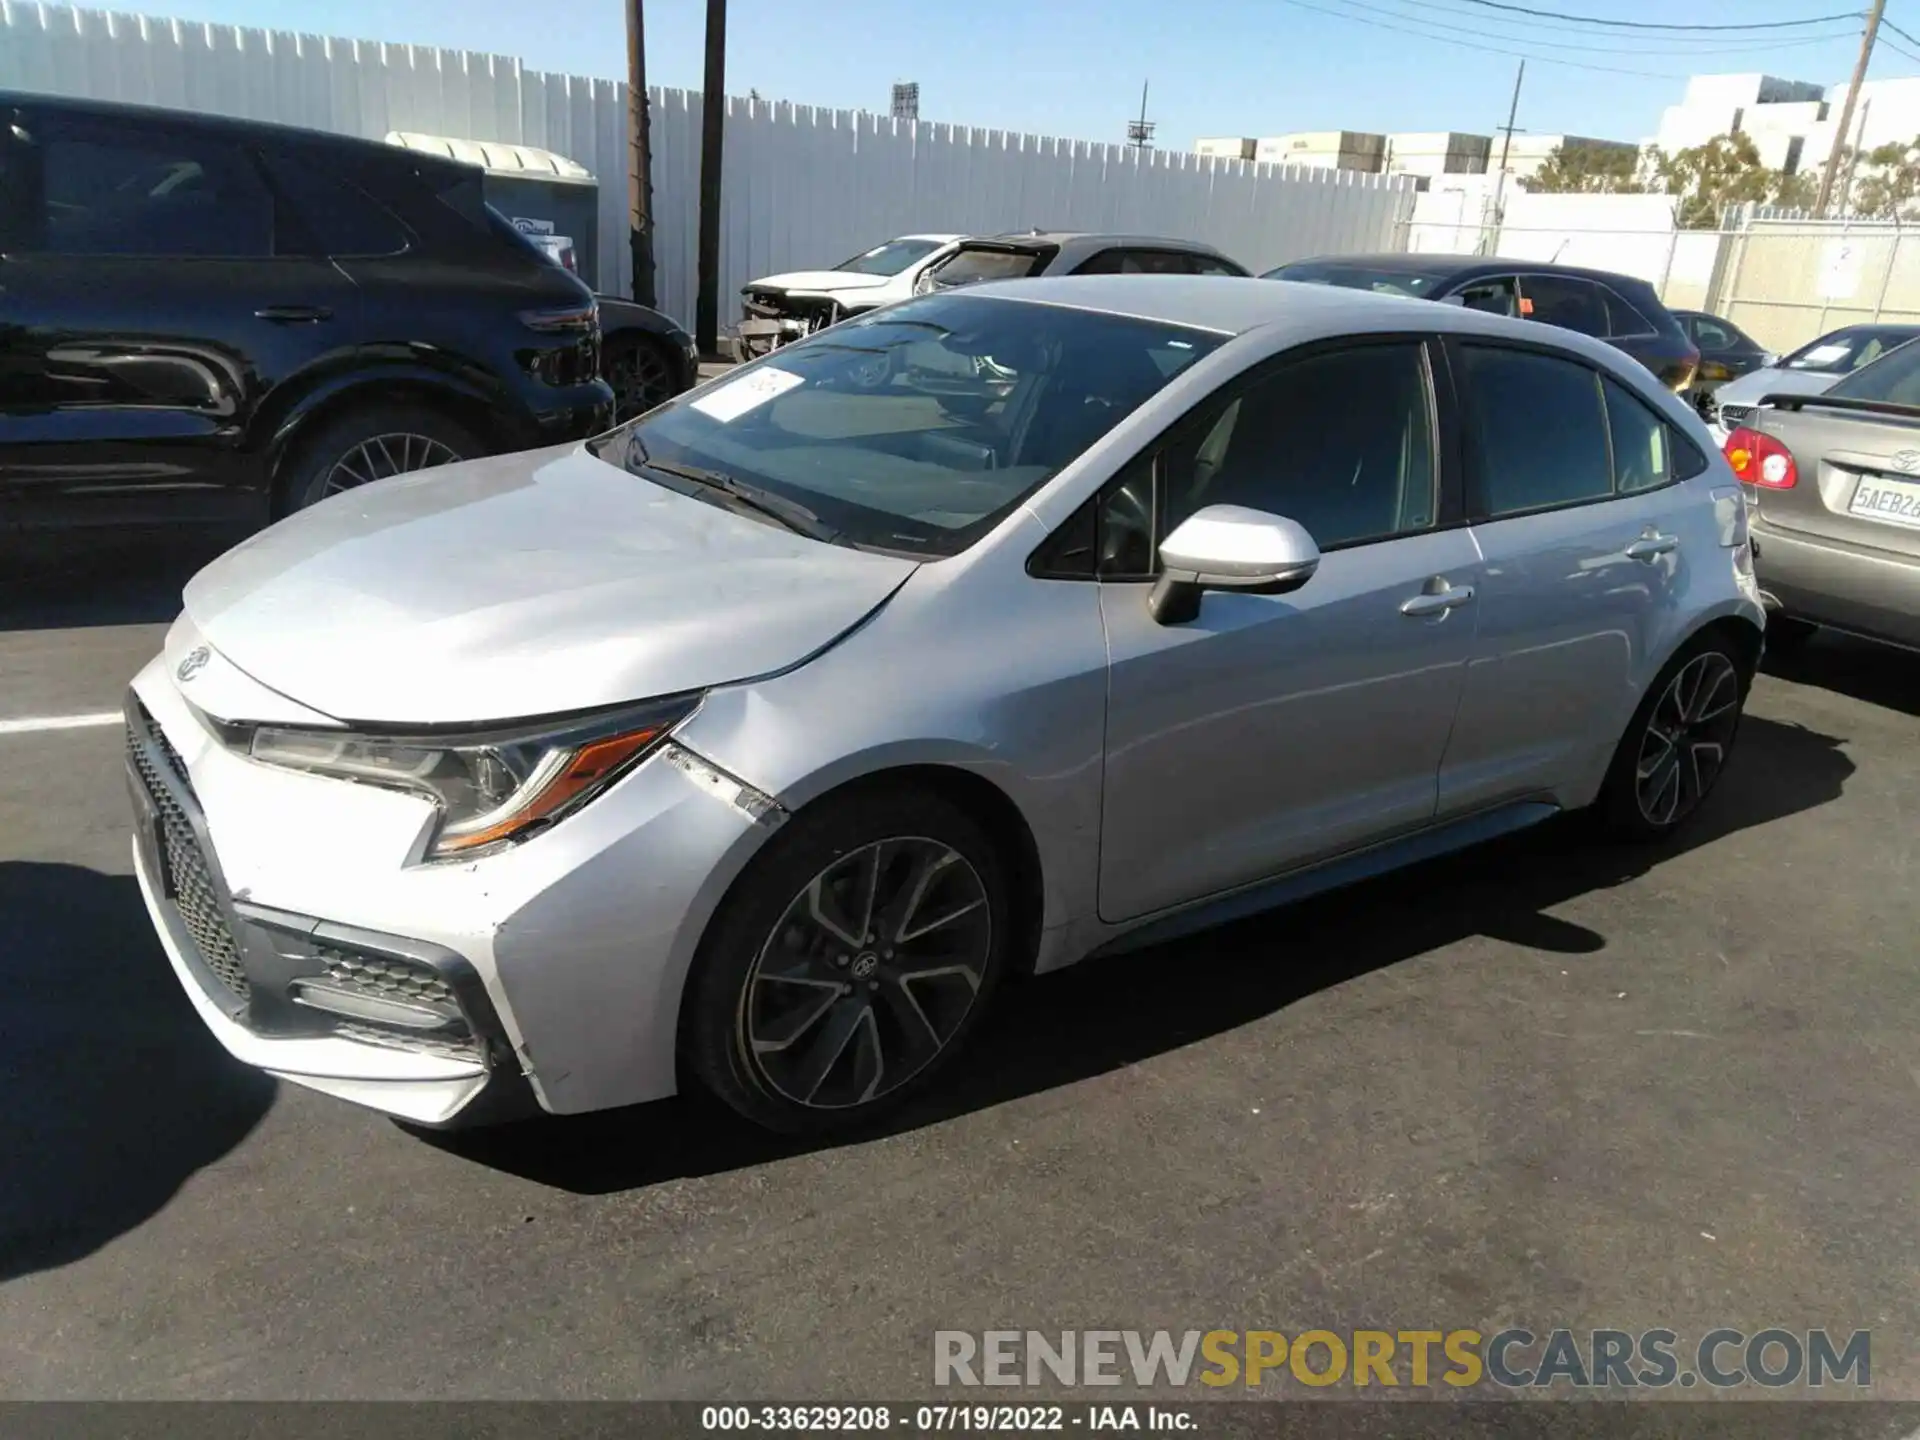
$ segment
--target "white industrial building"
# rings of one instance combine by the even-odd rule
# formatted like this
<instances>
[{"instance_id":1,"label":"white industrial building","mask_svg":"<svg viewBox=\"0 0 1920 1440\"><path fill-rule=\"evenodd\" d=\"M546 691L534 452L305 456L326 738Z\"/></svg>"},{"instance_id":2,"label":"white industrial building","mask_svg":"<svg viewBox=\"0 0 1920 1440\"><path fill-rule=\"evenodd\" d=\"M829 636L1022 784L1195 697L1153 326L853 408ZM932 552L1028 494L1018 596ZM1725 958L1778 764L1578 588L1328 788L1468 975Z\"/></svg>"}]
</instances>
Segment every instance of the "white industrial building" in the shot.
<instances>
[{"instance_id":1,"label":"white industrial building","mask_svg":"<svg viewBox=\"0 0 1920 1440\"><path fill-rule=\"evenodd\" d=\"M1410 175L1430 180L1444 176L1483 175L1500 167L1503 144L1492 136L1459 132L1404 132L1391 134L1347 131L1319 131L1263 137L1225 137L1200 139L1193 145L1196 154L1322 169ZM1524 180L1537 172L1560 145L1616 151L1632 157L1639 149L1630 143L1575 136L1516 134L1504 149L1508 176Z\"/></svg>"},{"instance_id":2,"label":"white industrial building","mask_svg":"<svg viewBox=\"0 0 1920 1440\"><path fill-rule=\"evenodd\" d=\"M1828 86L1758 74L1692 76L1680 104L1665 109L1654 145L1671 154L1735 131L1751 136L1765 166L1794 173L1822 167L1834 146L1839 118L1849 87L1844 84ZM1846 142L1868 150L1890 142L1911 142L1920 132L1920 77L1871 80L1862 85Z\"/></svg>"}]
</instances>

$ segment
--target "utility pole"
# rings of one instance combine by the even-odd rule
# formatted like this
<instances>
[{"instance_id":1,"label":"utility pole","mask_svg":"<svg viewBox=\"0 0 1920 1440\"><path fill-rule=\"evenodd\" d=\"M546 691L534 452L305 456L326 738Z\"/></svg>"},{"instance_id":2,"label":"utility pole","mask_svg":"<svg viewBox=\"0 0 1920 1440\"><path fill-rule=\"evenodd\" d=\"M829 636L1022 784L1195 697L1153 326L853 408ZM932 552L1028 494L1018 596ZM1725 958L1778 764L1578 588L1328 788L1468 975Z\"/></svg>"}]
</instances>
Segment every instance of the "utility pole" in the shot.
<instances>
[{"instance_id":1,"label":"utility pole","mask_svg":"<svg viewBox=\"0 0 1920 1440\"><path fill-rule=\"evenodd\" d=\"M718 342L720 213L725 107L726 0L707 0L698 237L698 285L695 322L695 342L704 357L718 358Z\"/></svg>"},{"instance_id":2,"label":"utility pole","mask_svg":"<svg viewBox=\"0 0 1920 1440\"><path fill-rule=\"evenodd\" d=\"M1502 214L1503 195L1509 157L1511 140L1516 128L1517 109L1524 77L1525 63L1524 58L1519 64L1506 125L1502 128L1503 140L1492 206L1495 227L1499 226Z\"/></svg>"},{"instance_id":3,"label":"utility pole","mask_svg":"<svg viewBox=\"0 0 1920 1440\"><path fill-rule=\"evenodd\" d=\"M1841 152L1861 89L1865 81L1886 0L1874 0L1868 13L1861 47L1847 96L1833 132L1833 141L1825 163L1814 209L1815 218L1825 218L1831 198Z\"/></svg>"},{"instance_id":4,"label":"utility pole","mask_svg":"<svg viewBox=\"0 0 1920 1440\"><path fill-rule=\"evenodd\" d=\"M1129 145L1140 150L1149 149L1155 126L1146 120L1148 88L1150 82L1143 81L1141 107L1139 120L1127 124L1127 137Z\"/></svg>"},{"instance_id":5,"label":"utility pole","mask_svg":"<svg viewBox=\"0 0 1920 1440\"><path fill-rule=\"evenodd\" d=\"M657 305L653 245L650 170L650 111L646 81L643 0L627 0L628 82L628 189L633 299L650 307Z\"/></svg>"}]
</instances>

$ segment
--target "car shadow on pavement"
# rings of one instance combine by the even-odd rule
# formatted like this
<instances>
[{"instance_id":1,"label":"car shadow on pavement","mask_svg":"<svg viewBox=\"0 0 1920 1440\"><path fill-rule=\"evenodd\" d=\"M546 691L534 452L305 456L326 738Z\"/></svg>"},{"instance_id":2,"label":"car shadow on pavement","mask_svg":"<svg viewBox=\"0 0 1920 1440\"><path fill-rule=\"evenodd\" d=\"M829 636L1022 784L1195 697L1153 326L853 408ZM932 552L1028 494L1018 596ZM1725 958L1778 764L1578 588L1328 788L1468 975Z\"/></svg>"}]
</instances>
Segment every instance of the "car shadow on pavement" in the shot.
<instances>
[{"instance_id":1,"label":"car shadow on pavement","mask_svg":"<svg viewBox=\"0 0 1920 1440\"><path fill-rule=\"evenodd\" d=\"M159 1212L195 1172L230 1152L273 1105L276 1082L233 1061L206 1032L159 950L134 879L67 864L8 861L0 870L0 1144L0 1282L81 1259Z\"/></svg>"},{"instance_id":2,"label":"car shadow on pavement","mask_svg":"<svg viewBox=\"0 0 1920 1440\"><path fill-rule=\"evenodd\" d=\"M1763 668L1767 674L1783 680L1828 690L1863 703L1920 717L1920 654L1834 632L1816 634L1800 651L1769 651Z\"/></svg>"},{"instance_id":3,"label":"car shadow on pavement","mask_svg":"<svg viewBox=\"0 0 1920 1440\"><path fill-rule=\"evenodd\" d=\"M1837 798L1854 769L1838 739L1749 715L1734 760L1709 805L1675 839L1655 847L1620 846L1600 840L1576 817L1179 941L1034 978L1002 996L979 1034L931 1093L856 1141L909 1130L1117 1069L1255 1021L1334 985L1476 935L1559 954L1587 955L1604 949L1606 937L1546 912L1579 895L1631 882L1666 860L1729 834L1820 806ZM591 1116L538 1119L490 1130L413 1134L463 1158L571 1192L597 1194L751 1166L841 1143L778 1138L759 1133L698 1094Z\"/></svg>"},{"instance_id":4,"label":"car shadow on pavement","mask_svg":"<svg viewBox=\"0 0 1920 1440\"><path fill-rule=\"evenodd\" d=\"M188 579L240 536L235 532L228 535L197 535L173 537L103 536L85 543L66 538L58 547L20 553L0 552L0 630L17 631L162 623L172 621L182 610L181 593Z\"/></svg>"}]
</instances>

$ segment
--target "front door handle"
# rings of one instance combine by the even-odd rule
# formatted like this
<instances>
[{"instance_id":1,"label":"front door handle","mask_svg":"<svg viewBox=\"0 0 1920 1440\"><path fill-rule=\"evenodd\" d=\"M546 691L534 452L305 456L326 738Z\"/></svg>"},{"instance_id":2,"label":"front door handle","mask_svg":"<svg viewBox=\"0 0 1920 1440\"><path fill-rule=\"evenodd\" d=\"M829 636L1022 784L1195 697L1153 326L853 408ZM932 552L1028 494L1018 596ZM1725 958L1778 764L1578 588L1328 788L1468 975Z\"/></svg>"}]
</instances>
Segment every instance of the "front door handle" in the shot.
<instances>
[{"instance_id":1,"label":"front door handle","mask_svg":"<svg viewBox=\"0 0 1920 1440\"><path fill-rule=\"evenodd\" d=\"M253 312L257 318L274 323L290 324L299 323L314 323L329 320L333 312L327 307L308 305L280 305L263 307Z\"/></svg>"},{"instance_id":2,"label":"front door handle","mask_svg":"<svg viewBox=\"0 0 1920 1440\"><path fill-rule=\"evenodd\" d=\"M1425 591L1402 602L1400 609L1403 614L1412 617L1429 616L1449 611L1471 601L1474 596L1473 586L1451 586L1437 591Z\"/></svg>"},{"instance_id":3,"label":"front door handle","mask_svg":"<svg viewBox=\"0 0 1920 1440\"><path fill-rule=\"evenodd\" d=\"M1676 536L1650 532L1626 546L1624 554L1631 559L1649 563L1659 556L1675 550L1680 542Z\"/></svg>"}]
</instances>

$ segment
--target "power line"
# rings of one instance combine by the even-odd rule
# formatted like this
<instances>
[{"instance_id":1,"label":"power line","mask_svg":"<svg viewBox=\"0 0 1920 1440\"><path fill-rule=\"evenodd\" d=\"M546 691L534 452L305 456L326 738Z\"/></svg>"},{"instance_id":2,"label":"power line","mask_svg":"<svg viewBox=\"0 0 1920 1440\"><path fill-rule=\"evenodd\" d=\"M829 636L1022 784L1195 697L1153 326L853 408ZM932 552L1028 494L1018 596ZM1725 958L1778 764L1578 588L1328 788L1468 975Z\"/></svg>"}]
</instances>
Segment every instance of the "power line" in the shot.
<instances>
[{"instance_id":1,"label":"power line","mask_svg":"<svg viewBox=\"0 0 1920 1440\"><path fill-rule=\"evenodd\" d=\"M1880 28L1892 32L1913 45L1920 46L1920 37L1916 37L1883 17Z\"/></svg>"},{"instance_id":2,"label":"power line","mask_svg":"<svg viewBox=\"0 0 1920 1440\"><path fill-rule=\"evenodd\" d=\"M1584 28L1594 23L1608 24L1613 22L1596 22L1580 19L1539 18L1515 23L1522 23L1554 29L1568 30L1583 34L1594 34L1592 30ZM1430 8L1466 15L1480 15L1480 11L1470 8L1478 0L1429 0ZM1835 23L1845 20L1849 26L1835 33L1835 38L1856 34L1859 15L1835 17ZM1742 41L1749 37L1733 36L1714 41L1705 43L1723 43L1726 38ZM1744 30L1751 27L1744 25L1728 25L1727 30ZM1544 16L1552 12L1539 12ZM1761 28L1765 28L1763 24L1756 23Z\"/></svg>"},{"instance_id":3,"label":"power line","mask_svg":"<svg viewBox=\"0 0 1920 1440\"><path fill-rule=\"evenodd\" d=\"M1485 8L1537 17L1576 21L1589 24L1636 30L1716 32L1791 28L1840 21L1855 22L1861 17L1856 13L1848 12L1798 19L1738 24L1689 24L1620 20L1535 9L1498 0L1466 0L1471 4Z\"/></svg>"},{"instance_id":4,"label":"power line","mask_svg":"<svg viewBox=\"0 0 1920 1440\"><path fill-rule=\"evenodd\" d=\"M1894 41L1883 36L1880 40L1880 44L1915 63L1920 64L1920 55L1906 49ZM1884 20L1882 23L1884 28L1891 28Z\"/></svg>"},{"instance_id":5,"label":"power line","mask_svg":"<svg viewBox=\"0 0 1920 1440\"><path fill-rule=\"evenodd\" d=\"M1703 37L1691 48L1652 50L1643 42L1618 46L1540 39L1533 36L1459 26L1394 9L1384 9L1368 0L1333 0L1338 4L1479 39L1495 39L1525 45L1572 51L1579 54L1602 53L1696 57L1703 53L1700 47L1715 44ZM1770 50L1824 44L1841 39L1852 39L1859 32L1849 30L1816 36L1766 42L1747 42L1751 48Z\"/></svg>"},{"instance_id":6,"label":"power line","mask_svg":"<svg viewBox=\"0 0 1920 1440\"><path fill-rule=\"evenodd\" d=\"M1517 58L1532 59L1544 64L1599 72L1665 79L1688 79L1686 75L1675 72L1659 72L1585 63L1453 38L1428 31L1366 18L1343 11L1333 10L1306 0L1281 0L1286 4L1363 25L1409 35L1482 53L1501 54Z\"/></svg>"}]
</instances>

